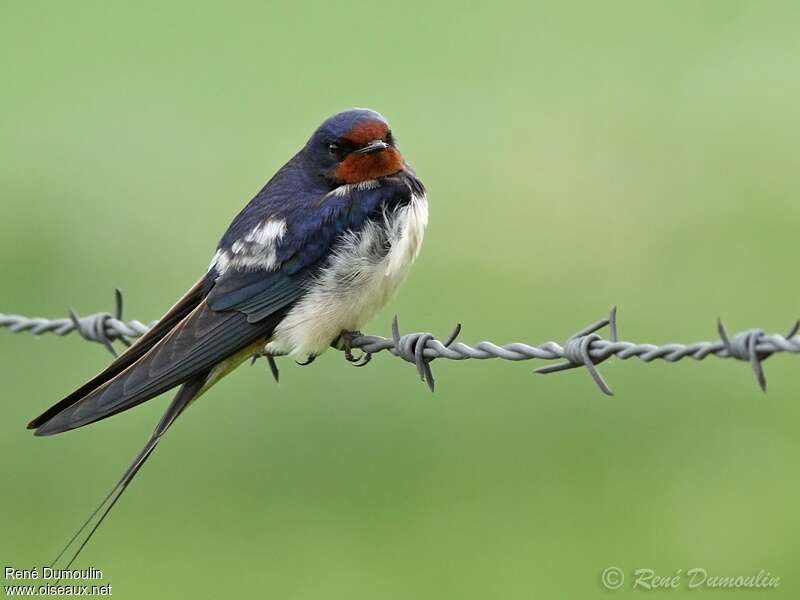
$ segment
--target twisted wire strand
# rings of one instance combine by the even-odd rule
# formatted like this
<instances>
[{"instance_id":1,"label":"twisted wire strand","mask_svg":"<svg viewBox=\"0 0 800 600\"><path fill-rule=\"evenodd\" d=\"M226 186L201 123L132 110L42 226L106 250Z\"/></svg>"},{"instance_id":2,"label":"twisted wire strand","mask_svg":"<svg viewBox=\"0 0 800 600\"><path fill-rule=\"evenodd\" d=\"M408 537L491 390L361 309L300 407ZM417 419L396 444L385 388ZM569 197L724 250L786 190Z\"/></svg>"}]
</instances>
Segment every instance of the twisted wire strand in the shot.
<instances>
[{"instance_id":1,"label":"twisted wire strand","mask_svg":"<svg viewBox=\"0 0 800 600\"><path fill-rule=\"evenodd\" d=\"M749 329L730 336L721 321L717 322L720 340L685 343L654 344L617 340L616 309L612 309L609 317L592 324L569 337L563 344L553 341L535 345L517 342L499 345L487 340L471 345L456 341L461 329L460 324L443 342L427 331L401 335L397 317L393 321L391 338L373 335L357 335L348 340L347 357L358 366L363 366L374 353L387 352L416 365L420 377L433 391L434 381L430 364L435 359L462 360L473 359L477 360L498 359L513 361L538 360L563 362L537 369L537 373L546 374L581 367L587 369L601 391L609 395L614 394L595 366L612 357L624 360L636 358L646 363L661 360L672 363L688 358L699 361L711 356L723 359L730 358L749 362L761 388L766 391L766 380L762 362L776 353L800 353L800 321L796 322L787 334L767 333L760 329ZM128 344L148 331L156 322L146 324L136 320L122 320L122 294L117 289L115 313L101 312L80 317L71 310L69 318L51 319L0 313L0 326L14 333L29 332L35 335L48 333L63 336L76 332L86 340L102 343L116 355L111 342L118 341ZM274 357L266 356L275 380L279 376ZM365 354L356 362L350 354L350 349L357 349ZM609 326L611 339L604 338L596 332Z\"/></svg>"}]
</instances>

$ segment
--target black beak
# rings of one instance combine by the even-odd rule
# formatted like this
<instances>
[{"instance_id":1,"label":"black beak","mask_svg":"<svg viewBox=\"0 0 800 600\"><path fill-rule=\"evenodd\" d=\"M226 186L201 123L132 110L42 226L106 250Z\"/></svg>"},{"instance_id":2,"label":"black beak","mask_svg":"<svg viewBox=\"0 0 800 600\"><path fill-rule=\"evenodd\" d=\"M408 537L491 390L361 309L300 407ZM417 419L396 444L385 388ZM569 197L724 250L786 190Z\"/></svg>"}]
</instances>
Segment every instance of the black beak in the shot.
<instances>
[{"instance_id":1,"label":"black beak","mask_svg":"<svg viewBox=\"0 0 800 600\"><path fill-rule=\"evenodd\" d=\"M363 147L355 151L356 153L365 154L370 154L378 152L389 148L389 145L385 142L381 140L373 140L368 143Z\"/></svg>"}]
</instances>

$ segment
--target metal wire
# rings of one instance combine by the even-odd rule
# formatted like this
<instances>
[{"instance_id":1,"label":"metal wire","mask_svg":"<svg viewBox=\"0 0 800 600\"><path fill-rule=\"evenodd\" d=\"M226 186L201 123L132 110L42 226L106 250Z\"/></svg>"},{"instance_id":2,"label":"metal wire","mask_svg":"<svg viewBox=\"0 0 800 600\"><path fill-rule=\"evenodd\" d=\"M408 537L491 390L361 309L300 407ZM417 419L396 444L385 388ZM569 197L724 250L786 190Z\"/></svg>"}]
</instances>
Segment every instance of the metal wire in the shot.
<instances>
[{"instance_id":1,"label":"metal wire","mask_svg":"<svg viewBox=\"0 0 800 600\"><path fill-rule=\"evenodd\" d=\"M473 346L455 340L462 328L459 324L443 342L427 331L401 335L397 316L393 321L391 338L372 335L350 335L345 353L354 365L363 366L373 354L386 351L416 365L419 376L433 391L435 383L430 364L434 359L464 360L500 359L514 361L533 360L564 361L537 369L536 373L547 374L581 367L586 368L601 391L609 396L614 394L596 366L613 356L623 360L637 358L644 362L659 360L673 363L686 358L702 360L709 356L749 361L761 389L766 391L767 383L762 362L776 353L800 353L800 320L784 335L776 333L768 334L763 329L750 329L729 336L721 320L717 322L720 340L695 342L688 344L672 343L660 345L620 341L617 334L616 311L614 307L608 317L578 331L561 344L552 340L535 346L517 342L503 345L482 341ZM0 314L0 326L14 333L27 332L37 335L48 333L63 336L76 331L84 339L100 343L116 355L112 343L118 340L127 345L150 329L155 322L148 324L135 320L125 321L122 317L122 294L116 290L116 313L101 312L81 317L70 310L70 318L52 319ZM271 371L277 381L278 372L274 357L267 356ZM358 349L366 355L358 360L352 360L351 349ZM609 339L605 339L596 332L609 327Z\"/></svg>"}]
</instances>

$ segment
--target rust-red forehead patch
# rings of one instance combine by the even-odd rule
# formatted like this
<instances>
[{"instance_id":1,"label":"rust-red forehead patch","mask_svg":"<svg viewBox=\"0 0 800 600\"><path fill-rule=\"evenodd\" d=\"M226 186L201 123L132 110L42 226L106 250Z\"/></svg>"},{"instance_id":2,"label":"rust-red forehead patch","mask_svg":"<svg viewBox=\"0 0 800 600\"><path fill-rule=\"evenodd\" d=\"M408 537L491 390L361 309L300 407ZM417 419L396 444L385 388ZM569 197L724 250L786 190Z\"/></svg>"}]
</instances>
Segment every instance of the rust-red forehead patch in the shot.
<instances>
[{"instance_id":1,"label":"rust-red forehead patch","mask_svg":"<svg viewBox=\"0 0 800 600\"><path fill-rule=\"evenodd\" d=\"M394 174L403 169L404 165L404 160L398 150L394 148L389 148L385 150L369 154L352 153L341 163L336 171L335 176L338 181L344 183L358 183L364 181Z\"/></svg>"},{"instance_id":2,"label":"rust-red forehead patch","mask_svg":"<svg viewBox=\"0 0 800 600\"><path fill-rule=\"evenodd\" d=\"M379 120L367 120L359 123L352 127L343 137L349 141L357 145L363 145L370 141L383 139L389 131L387 124Z\"/></svg>"}]
</instances>

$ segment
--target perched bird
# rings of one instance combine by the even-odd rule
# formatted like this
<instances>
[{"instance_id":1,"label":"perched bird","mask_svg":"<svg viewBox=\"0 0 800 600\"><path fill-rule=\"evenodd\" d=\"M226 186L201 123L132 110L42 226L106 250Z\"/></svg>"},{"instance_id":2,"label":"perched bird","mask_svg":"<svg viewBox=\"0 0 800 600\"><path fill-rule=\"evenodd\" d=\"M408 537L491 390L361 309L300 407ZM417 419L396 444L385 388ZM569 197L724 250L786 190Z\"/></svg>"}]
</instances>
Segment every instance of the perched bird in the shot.
<instances>
[{"instance_id":1,"label":"perched bird","mask_svg":"<svg viewBox=\"0 0 800 600\"><path fill-rule=\"evenodd\" d=\"M103 502L60 554L56 562L96 517L101 515L70 561L70 565L155 448L162 436L188 405L245 360L254 355L288 355L308 363L336 342L348 351L350 339L393 295L419 253L429 214L425 188L400 153L385 117L369 109L353 109L334 115L322 123L299 152L282 167L235 218L220 241L207 273L141 338L107 368L29 423L36 435L52 435L87 425L138 405L180 385L179 390L142 450Z\"/></svg>"}]
</instances>

